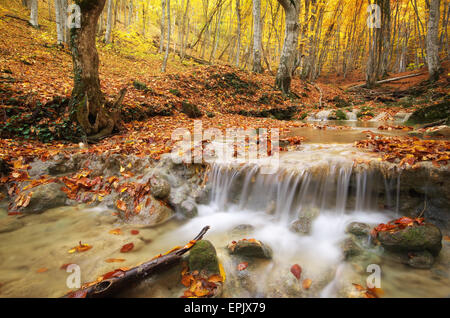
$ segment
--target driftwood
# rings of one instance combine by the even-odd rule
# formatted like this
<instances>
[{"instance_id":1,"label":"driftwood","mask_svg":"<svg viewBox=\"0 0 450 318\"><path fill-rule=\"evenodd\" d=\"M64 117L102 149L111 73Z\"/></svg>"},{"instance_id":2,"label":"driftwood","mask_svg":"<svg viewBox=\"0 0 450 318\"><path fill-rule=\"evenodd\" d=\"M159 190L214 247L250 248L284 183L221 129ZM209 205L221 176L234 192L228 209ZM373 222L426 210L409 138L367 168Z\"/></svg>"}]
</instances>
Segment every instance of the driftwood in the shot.
<instances>
[{"instance_id":1,"label":"driftwood","mask_svg":"<svg viewBox=\"0 0 450 318\"><path fill-rule=\"evenodd\" d=\"M447 120L445 117L444 119L443 119L433 122L422 125L421 128L427 128L436 126L445 124Z\"/></svg>"},{"instance_id":2,"label":"driftwood","mask_svg":"<svg viewBox=\"0 0 450 318\"><path fill-rule=\"evenodd\" d=\"M116 270L113 276L82 288L76 291L70 292L62 298L96 298L111 297L128 288L132 287L144 279L157 272L169 268L177 263L181 260L181 256L190 250L195 245L196 241L201 240L210 227L206 225L195 238L186 245L167 254L153 259L140 265L125 271L120 270Z\"/></svg>"},{"instance_id":3,"label":"driftwood","mask_svg":"<svg viewBox=\"0 0 450 318\"><path fill-rule=\"evenodd\" d=\"M403 76L392 78L387 79L374 82L376 83L374 84L381 84L389 82L396 81L402 79L418 76L423 74L421 73L417 73L415 74L411 74ZM349 87L347 90L349 90L366 86L366 83L362 84L361 84Z\"/></svg>"}]
</instances>

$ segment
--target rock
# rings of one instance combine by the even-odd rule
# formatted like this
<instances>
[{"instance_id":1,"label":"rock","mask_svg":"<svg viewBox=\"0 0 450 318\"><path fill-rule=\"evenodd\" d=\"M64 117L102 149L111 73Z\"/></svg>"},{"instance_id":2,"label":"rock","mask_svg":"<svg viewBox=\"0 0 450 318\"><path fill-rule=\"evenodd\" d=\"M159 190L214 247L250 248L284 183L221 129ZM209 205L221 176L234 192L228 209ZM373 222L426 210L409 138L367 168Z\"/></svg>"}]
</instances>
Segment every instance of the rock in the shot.
<instances>
[{"instance_id":1,"label":"rock","mask_svg":"<svg viewBox=\"0 0 450 318\"><path fill-rule=\"evenodd\" d=\"M157 199L164 199L168 197L170 193L170 185L165 179L157 177L154 177L150 179L151 192L153 196Z\"/></svg>"},{"instance_id":2,"label":"rock","mask_svg":"<svg viewBox=\"0 0 450 318\"><path fill-rule=\"evenodd\" d=\"M64 206L66 202L67 196L61 189L61 184L53 182L51 183L45 184L37 186L28 191L33 192L33 193L29 203L26 207L18 209L24 213L38 213L53 208Z\"/></svg>"},{"instance_id":3,"label":"rock","mask_svg":"<svg viewBox=\"0 0 450 318\"><path fill-rule=\"evenodd\" d=\"M143 224L151 226L159 225L169 220L174 214L174 212L165 202L157 200L152 196L150 196L151 202L148 206L142 205L141 211L137 214L133 213L134 212L129 213L128 222L138 224ZM121 199L126 202L128 207L129 211L133 211L133 199L125 194Z\"/></svg>"},{"instance_id":4,"label":"rock","mask_svg":"<svg viewBox=\"0 0 450 318\"><path fill-rule=\"evenodd\" d=\"M252 239L250 240L243 239L235 243L231 243L228 247L230 254L240 255L247 257L266 258L271 259L273 253L270 247L265 245L260 241Z\"/></svg>"},{"instance_id":5,"label":"rock","mask_svg":"<svg viewBox=\"0 0 450 318\"><path fill-rule=\"evenodd\" d=\"M194 199L197 204L206 204L208 203L210 199L210 195L211 185L209 184L202 188L200 188L200 187L192 191L190 196Z\"/></svg>"},{"instance_id":6,"label":"rock","mask_svg":"<svg viewBox=\"0 0 450 318\"><path fill-rule=\"evenodd\" d=\"M24 222L14 216L10 216L0 219L0 233L5 233L14 231L23 227L24 226Z\"/></svg>"},{"instance_id":7,"label":"rock","mask_svg":"<svg viewBox=\"0 0 450 318\"><path fill-rule=\"evenodd\" d=\"M434 127L437 128L429 131L427 130L425 134L425 135L432 136L437 136L446 137L446 138L450 137L450 127L445 125L443 126Z\"/></svg>"},{"instance_id":8,"label":"rock","mask_svg":"<svg viewBox=\"0 0 450 318\"><path fill-rule=\"evenodd\" d=\"M182 110L180 110L191 118L196 118L204 116L197 106L189 103L185 101L183 101L182 104Z\"/></svg>"},{"instance_id":9,"label":"rock","mask_svg":"<svg viewBox=\"0 0 450 318\"><path fill-rule=\"evenodd\" d=\"M192 218L198 215L198 212L196 204L191 200L188 199L188 200L183 201L179 207L179 210L185 217Z\"/></svg>"},{"instance_id":10,"label":"rock","mask_svg":"<svg viewBox=\"0 0 450 318\"><path fill-rule=\"evenodd\" d=\"M377 237L383 247L387 250L395 252L414 252L427 250L434 256L438 255L442 247L442 235L439 228L432 224L425 224L421 225L410 226L392 233L388 231L379 232Z\"/></svg>"},{"instance_id":11,"label":"rock","mask_svg":"<svg viewBox=\"0 0 450 318\"><path fill-rule=\"evenodd\" d=\"M346 233L355 234L353 235L360 236L369 236L370 234L370 230L371 230L370 226L364 223L357 222L353 222L349 224L346 229Z\"/></svg>"},{"instance_id":12,"label":"rock","mask_svg":"<svg viewBox=\"0 0 450 318\"><path fill-rule=\"evenodd\" d=\"M361 255L364 251L358 244L353 236L350 236L342 242L341 246L344 256L346 260L352 257L356 256Z\"/></svg>"},{"instance_id":13,"label":"rock","mask_svg":"<svg viewBox=\"0 0 450 318\"><path fill-rule=\"evenodd\" d=\"M205 271L210 274L216 274L220 273L218 260L215 248L211 242L207 240L199 240L190 251L188 257L189 271L194 271L196 270L200 272Z\"/></svg>"},{"instance_id":14,"label":"rock","mask_svg":"<svg viewBox=\"0 0 450 318\"><path fill-rule=\"evenodd\" d=\"M273 201L270 201L267 207L265 212L270 215L273 215L276 211L276 202L272 200Z\"/></svg>"},{"instance_id":15,"label":"rock","mask_svg":"<svg viewBox=\"0 0 450 318\"><path fill-rule=\"evenodd\" d=\"M408 254L409 258L407 264L411 266L412 267L422 269L427 269L431 268L434 262L434 258L432 254L430 252L426 251L421 251L423 252L413 252Z\"/></svg>"},{"instance_id":16,"label":"rock","mask_svg":"<svg viewBox=\"0 0 450 318\"><path fill-rule=\"evenodd\" d=\"M229 232L233 235L236 235L249 234L254 231L254 226L253 226L249 224L241 224L236 226Z\"/></svg>"},{"instance_id":17,"label":"rock","mask_svg":"<svg viewBox=\"0 0 450 318\"><path fill-rule=\"evenodd\" d=\"M309 207L302 211L301 215L296 220L291 223L290 228L293 231L301 234L305 234L305 235L310 233L312 227L312 223L315 218L317 218L320 212L318 208L313 207Z\"/></svg>"},{"instance_id":18,"label":"rock","mask_svg":"<svg viewBox=\"0 0 450 318\"><path fill-rule=\"evenodd\" d=\"M302 234L306 235L310 233L312 224L312 222L311 218L302 216L296 220L291 223L289 228L290 228L291 231Z\"/></svg>"}]
</instances>

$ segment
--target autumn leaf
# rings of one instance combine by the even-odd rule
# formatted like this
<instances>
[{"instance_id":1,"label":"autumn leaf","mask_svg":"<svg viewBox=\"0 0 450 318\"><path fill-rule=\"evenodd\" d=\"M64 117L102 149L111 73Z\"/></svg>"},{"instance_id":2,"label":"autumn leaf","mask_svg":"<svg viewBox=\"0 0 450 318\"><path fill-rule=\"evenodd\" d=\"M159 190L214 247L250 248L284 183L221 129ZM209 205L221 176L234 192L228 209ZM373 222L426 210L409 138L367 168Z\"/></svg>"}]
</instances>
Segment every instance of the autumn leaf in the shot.
<instances>
[{"instance_id":1,"label":"autumn leaf","mask_svg":"<svg viewBox=\"0 0 450 318\"><path fill-rule=\"evenodd\" d=\"M312 283L312 280L310 279L304 279L302 285L303 289L309 289Z\"/></svg>"},{"instance_id":2,"label":"autumn leaf","mask_svg":"<svg viewBox=\"0 0 450 318\"><path fill-rule=\"evenodd\" d=\"M299 280L301 276L302 269L298 264L294 264L294 266L293 264L290 270L293 275L298 279L296 280Z\"/></svg>"},{"instance_id":3,"label":"autumn leaf","mask_svg":"<svg viewBox=\"0 0 450 318\"><path fill-rule=\"evenodd\" d=\"M129 243L124 245L123 245L120 251L121 253L125 253L130 251L134 248L134 244L133 243Z\"/></svg>"},{"instance_id":4,"label":"autumn leaf","mask_svg":"<svg viewBox=\"0 0 450 318\"><path fill-rule=\"evenodd\" d=\"M125 212L127 210L126 203L123 201L119 199L118 199L116 203L117 208L120 210Z\"/></svg>"},{"instance_id":5,"label":"autumn leaf","mask_svg":"<svg viewBox=\"0 0 450 318\"><path fill-rule=\"evenodd\" d=\"M240 271L245 270L248 266L248 262L243 262L239 264L238 263L237 269Z\"/></svg>"},{"instance_id":6,"label":"autumn leaf","mask_svg":"<svg viewBox=\"0 0 450 318\"><path fill-rule=\"evenodd\" d=\"M35 272L39 273L43 273L48 271L48 268L40 268Z\"/></svg>"},{"instance_id":7,"label":"autumn leaf","mask_svg":"<svg viewBox=\"0 0 450 318\"><path fill-rule=\"evenodd\" d=\"M110 229L109 234L117 235L121 235L122 233L121 229L120 228L116 228L116 229L111 230Z\"/></svg>"},{"instance_id":8,"label":"autumn leaf","mask_svg":"<svg viewBox=\"0 0 450 318\"><path fill-rule=\"evenodd\" d=\"M132 235L138 235L139 233L139 231L137 230L132 230L130 231Z\"/></svg>"},{"instance_id":9,"label":"autumn leaf","mask_svg":"<svg viewBox=\"0 0 450 318\"><path fill-rule=\"evenodd\" d=\"M106 259L105 262L109 263L120 262L124 262L125 260L126 259L118 258L108 258L110 259Z\"/></svg>"},{"instance_id":10,"label":"autumn leaf","mask_svg":"<svg viewBox=\"0 0 450 318\"><path fill-rule=\"evenodd\" d=\"M78 246L76 246L69 250L68 253L83 252L84 252L91 249L92 247L91 245L87 244L82 244L81 241L80 241Z\"/></svg>"}]
</instances>

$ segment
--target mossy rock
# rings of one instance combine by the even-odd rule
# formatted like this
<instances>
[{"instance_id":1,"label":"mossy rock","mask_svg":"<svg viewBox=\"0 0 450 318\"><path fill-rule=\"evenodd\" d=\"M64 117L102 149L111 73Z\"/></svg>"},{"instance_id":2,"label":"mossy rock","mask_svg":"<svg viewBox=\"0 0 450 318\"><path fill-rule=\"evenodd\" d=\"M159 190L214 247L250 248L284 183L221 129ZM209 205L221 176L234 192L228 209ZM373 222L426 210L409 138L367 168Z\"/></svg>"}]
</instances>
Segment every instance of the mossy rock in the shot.
<instances>
[{"instance_id":1,"label":"mossy rock","mask_svg":"<svg viewBox=\"0 0 450 318\"><path fill-rule=\"evenodd\" d=\"M416 110L409 118L407 122L408 125L416 124L420 124L429 123L441 120L445 118L448 125L450 122L450 101L447 100L439 104L433 105Z\"/></svg>"},{"instance_id":2,"label":"mossy rock","mask_svg":"<svg viewBox=\"0 0 450 318\"><path fill-rule=\"evenodd\" d=\"M239 241L235 244L231 244L229 247L229 253L246 257L264 258L271 259L273 253L270 247L257 240L246 240L244 239Z\"/></svg>"},{"instance_id":3,"label":"mossy rock","mask_svg":"<svg viewBox=\"0 0 450 318\"><path fill-rule=\"evenodd\" d=\"M219 263L216 252L215 248L211 242L207 240L199 240L190 251L188 259L189 269L191 272L196 270L200 272L205 271L211 274L217 274L220 272L219 267Z\"/></svg>"},{"instance_id":4,"label":"mossy rock","mask_svg":"<svg viewBox=\"0 0 450 318\"><path fill-rule=\"evenodd\" d=\"M392 232L387 231L379 232L377 237L383 247L387 250L395 252L429 251L434 256L438 255L442 247L442 234L439 228L432 224L425 224L419 225L410 226L400 230Z\"/></svg>"},{"instance_id":5,"label":"mossy rock","mask_svg":"<svg viewBox=\"0 0 450 318\"><path fill-rule=\"evenodd\" d=\"M203 116L203 114L197 106L193 104L191 104L185 101L183 101L182 104L182 110L180 110L191 118L198 118Z\"/></svg>"}]
</instances>

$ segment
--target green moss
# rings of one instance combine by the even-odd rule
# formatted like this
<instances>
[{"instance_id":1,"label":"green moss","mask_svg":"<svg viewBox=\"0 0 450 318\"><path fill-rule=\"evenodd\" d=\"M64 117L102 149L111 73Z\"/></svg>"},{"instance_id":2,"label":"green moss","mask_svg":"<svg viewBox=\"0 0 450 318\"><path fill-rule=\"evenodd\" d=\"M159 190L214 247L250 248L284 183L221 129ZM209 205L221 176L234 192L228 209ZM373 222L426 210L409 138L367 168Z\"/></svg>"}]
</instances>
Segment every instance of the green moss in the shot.
<instances>
[{"instance_id":1,"label":"green moss","mask_svg":"<svg viewBox=\"0 0 450 318\"><path fill-rule=\"evenodd\" d=\"M196 270L200 272L200 271L204 270L211 274L215 274L219 273L219 263L217 257L216 251L214 247L210 241L204 240L199 240L194 246L189 253L189 260L188 258L189 269L191 272Z\"/></svg>"}]
</instances>

